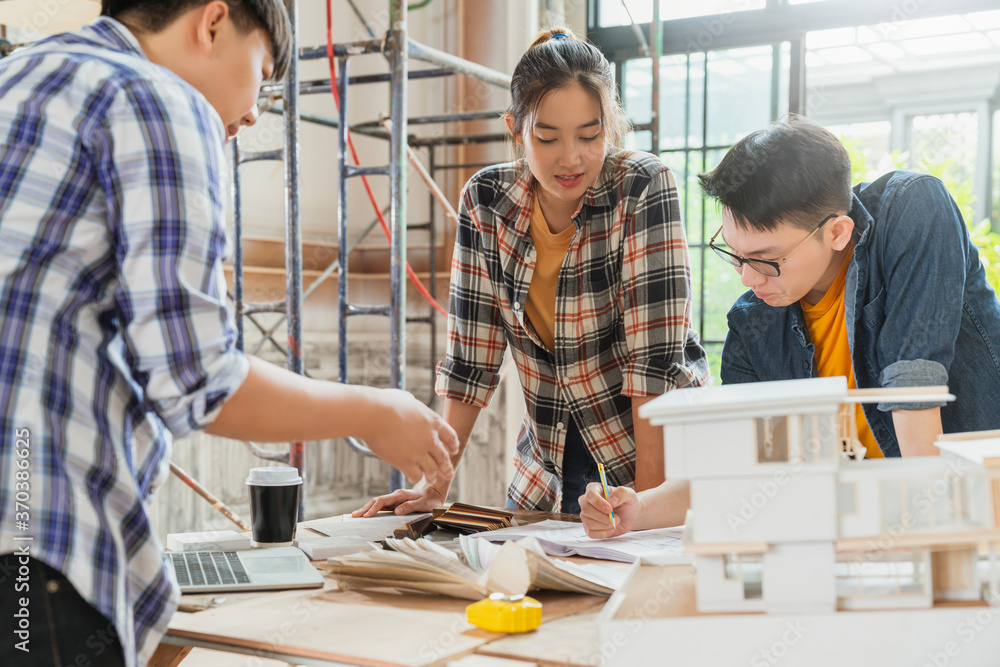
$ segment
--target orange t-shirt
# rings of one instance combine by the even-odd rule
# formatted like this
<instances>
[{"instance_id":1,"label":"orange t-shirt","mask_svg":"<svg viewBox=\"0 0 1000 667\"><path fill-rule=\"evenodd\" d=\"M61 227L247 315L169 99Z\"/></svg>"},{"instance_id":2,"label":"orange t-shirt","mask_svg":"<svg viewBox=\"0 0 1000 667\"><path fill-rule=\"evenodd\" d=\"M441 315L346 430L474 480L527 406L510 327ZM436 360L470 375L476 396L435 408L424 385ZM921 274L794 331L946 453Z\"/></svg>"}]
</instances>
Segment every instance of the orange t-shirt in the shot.
<instances>
[{"instance_id":1,"label":"orange t-shirt","mask_svg":"<svg viewBox=\"0 0 1000 667\"><path fill-rule=\"evenodd\" d=\"M814 355L815 375L819 377L846 376L849 389L855 389L856 385L848 342L844 300L846 273L853 254L853 249L845 259L833 283L820 302L811 305L800 299L800 304L815 351ZM856 421L859 440L867 448L866 458L883 458L882 454L859 403L856 407Z\"/></svg>"},{"instance_id":2,"label":"orange t-shirt","mask_svg":"<svg viewBox=\"0 0 1000 667\"><path fill-rule=\"evenodd\" d=\"M556 234L552 233L536 199L534 201L529 227L529 231L535 248L536 264L529 287L524 308L527 316L539 337L549 350L554 350L555 310L559 274L567 252L576 230L575 224Z\"/></svg>"}]
</instances>

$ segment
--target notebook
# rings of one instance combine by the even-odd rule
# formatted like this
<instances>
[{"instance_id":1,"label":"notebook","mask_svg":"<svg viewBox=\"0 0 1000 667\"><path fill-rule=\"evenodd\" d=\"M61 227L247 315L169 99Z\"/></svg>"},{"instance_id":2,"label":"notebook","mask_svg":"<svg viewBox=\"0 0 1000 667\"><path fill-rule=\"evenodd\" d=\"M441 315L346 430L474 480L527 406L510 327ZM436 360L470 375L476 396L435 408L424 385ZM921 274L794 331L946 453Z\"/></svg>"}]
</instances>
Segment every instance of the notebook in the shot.
<instances>
[{"instance_id":1,"label":"notebook","mask_svg":"<svg viewBox=\"0 0 1000 667\"><path fill-rule=\"evenodd\" d=\"M314 567L300 550L294 547L279 547L275 548L235 551L209 551L167 552L167 562L174 572L182 593L198 593L322 587L324 581L322 573Z\"/></svg>"}]
</instances>

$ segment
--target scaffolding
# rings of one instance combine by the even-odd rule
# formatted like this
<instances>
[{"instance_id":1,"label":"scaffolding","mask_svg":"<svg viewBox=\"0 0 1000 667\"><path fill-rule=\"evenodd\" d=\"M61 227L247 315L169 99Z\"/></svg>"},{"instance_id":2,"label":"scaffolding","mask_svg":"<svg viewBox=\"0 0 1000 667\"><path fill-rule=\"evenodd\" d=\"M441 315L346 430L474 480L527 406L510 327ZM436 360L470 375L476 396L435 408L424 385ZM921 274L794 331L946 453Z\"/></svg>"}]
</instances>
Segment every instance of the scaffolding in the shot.
<instances>
[{"instance_id":1,"label":"scaffolding","mask_svg":"<svg viewBox=\"0 0 1000 667\"><path fill-rule=\"evenodd\" d=\"M407 118L408 81L461 74L508 90L511 77L411 40L407 36L407 0L389 0L391 23L383 38L376 36L351 0L349 4L370 35L370 40L303 48L298 47L298 0L285 0L293 32L291 43L294 54L283 83L262 88L262 110L284 116L284 148L273 151L242 151L238 137L233 140L230 157L232 175L230 192L234 229L233 294L238 332L238 348L245 349L244 324L248 320L263 336L250 353L269 343L286 356L288 370L304 375L302 316L303 302L330 276L338 274L338 380L348 382L348 319L358 315L387 316L390 326L390 383L393 388L405 389L406 324L429 325L432 386L436 355L437 321L434 309L427 317L406 317L407 252L406 239L408 230L428 232L430 241L430 297L436 299L435 211L442 203L440 193L431 188L429 221L418 224L407 224L407 159L412 147L427 148L430 180L440 170L481 167L485 164L439 163L436 153L439 147L503 141L504 133L493 133L421 138L409 136L409 126L499 118L500 111L447 114ZM283 301L248 303L245 299L243 228L239 166L247 162L276 159L284 162L286 295ZM299 128L302 121L338 129L338 258L303 292L299 171L300 163ZM348 256L376 225L374 220L353 243L347 239L348 202L346 185L349 178L387 175L389 180L390 276L390 304L374 306L352 304L347 300ZM333 80L299 81L299 62L329 58L336 60L336 88L339 95L339 118L331 118L299 112L299 95L332 93ZM349 86L388 82L390 86L390 118L349 126L347 115ZM365 167L347 162L349 131L389 141L389 160L387 165ZM247 446L255 456L295 466L304 478L306 465L304 442L292 442L287 452L267 451L248 441ZM350 58L382 53L389 62L389 73L349 77ZM390 470L390 491L404 487L405 480L400 470ZM362 456L374 455L361 440L347 438L348 445ZM282 313L280 321L267 328L256 316L263 313ZM273 335L282 322L286 324L288 346L279 343ZM409 58L433 64L435 69L409 70ZM305 497L300 501L300 518L305 518Z\"/></svg>"}]
</instances>

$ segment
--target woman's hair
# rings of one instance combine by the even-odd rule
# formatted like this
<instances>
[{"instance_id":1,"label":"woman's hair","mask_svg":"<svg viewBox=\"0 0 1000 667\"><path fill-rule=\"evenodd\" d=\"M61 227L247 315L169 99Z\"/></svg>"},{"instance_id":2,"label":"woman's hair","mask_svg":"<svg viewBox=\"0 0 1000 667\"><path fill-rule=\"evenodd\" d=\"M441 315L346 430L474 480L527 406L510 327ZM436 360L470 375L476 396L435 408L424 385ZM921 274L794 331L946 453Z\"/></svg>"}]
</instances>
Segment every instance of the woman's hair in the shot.
<instances>
[{"instance_id":1,"label":"woman's hair","mask_svg":"<svg viewBox=\"0 0 1000 667\"><path fill-rule=\"evenodd\" d=\"M504 116L512 120L515 135L519 135L534 116L543 97L549 92L576 83L592 94L600 104L602 112L601 123L608 148L620 148L631 128L619 99L610 64L600 51L590 43L577 39L571 29L559 27L542 31L521 58L514 71L511 84L511 103Z\"/></svg>"}]
</instances>

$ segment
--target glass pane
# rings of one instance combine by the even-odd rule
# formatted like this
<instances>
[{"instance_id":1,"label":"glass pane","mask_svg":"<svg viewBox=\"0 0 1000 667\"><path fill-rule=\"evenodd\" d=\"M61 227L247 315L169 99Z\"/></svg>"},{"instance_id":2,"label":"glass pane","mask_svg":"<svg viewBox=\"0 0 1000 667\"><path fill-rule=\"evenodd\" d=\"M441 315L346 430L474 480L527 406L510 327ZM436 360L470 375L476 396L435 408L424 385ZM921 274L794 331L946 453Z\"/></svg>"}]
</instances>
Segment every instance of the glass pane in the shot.
<instances>
[{"instance_id":1,"label":"glass pane","mask_svg":"<svg viewBox=\"0 0 1000 667\"><path fill-rule=\"evenodd\" d=\"M857 513L857 483L839 483L837 486L837 500L838 514L843 515L852 515Z\"/></svg>"},{"instance_id":2,"label":"glass pane","mask_svg":"<svg viewBox=\"0 0 1000 667\"><path fill-rule=\"evenodd\" d=\"M992 160L993 168L993 172L991 181L992 191L992 204L990 213L990 217L994 231L1000 230L1000 111L996 111L993 116L993 156Z\"/></svg>"},{"instance_id":3,"label":"glass pane","mask_svg":"<svg viewBox=\"0 0 1000 667\"><path fill-rule=\"evenodd\" d=\"M967 526L986 527L989 521L989 511L992 505L988 493L988 481L984 476L976 475L962 478L960 486L960 495L962 523Z\"/></svg>"},{"instance_id":4,"label":"glass pane","mask_svg":"<svg viewBox=\"0 0 1000 667\"><path fill-rule=\"evenodd\" d=\"M703 347L705 348L711 374L716 383L720 382L721 372L721 362L723 347L723 343L707 343L703 341Z\"/></svg>"},{"instance_id":5,"label":"glass pane","mask_svg":"<svg viewBox=\"0 0 1000 667\"><path fill-rule=\"evenodd\" d=\"M630 119L635 124L642 124L650 122L651 112L651 98L652 84L651 63L648 58L627 60L623 68L624 84L622 90L622 101Z\"/></svg>"},{"instance_id":6,"label":"glass pane","mask_svg":"<svg viewBox=\"0 0 1000 667\"><path fill-rule=\"evenodd\" d=\"M689 245L700 241L701 193L697 180L700 164L700 155L677 151L661 153L661 158L672 171L678 190L682 215L685 225L685 231ZM696 225L691 225L692 221L698 221Z\"/></svg>"},{"instance_id":7,"label":"glass pane","mask_svg":"<svg viewBox=\"0 0 1000 667\"><path fill-rule=\"evenodd\" d=\"M766 126L772 119L772 81L773 47L769 45L709 52L707 65L708 111L707 143L711 146L730 146L748 133Z\"/></svg>"},{"instance_id":8,"label":"glass pane","mask_svg":"<svg viewBox=\"0 0 1000 667\"><path fill-rule=\"evenodd\" d=\"M702 286L704 278L704 273L703 268L705 256L702 248L689 246L689 257L691 274L692 294L692 324L695 329L700 332L702 331L702 307L703 303L702 294ZM706 338L702 335L702 339Z\"/></svg>"},{"instance_id":9,"label":"glass pane","mask_svg":"<svg viewBox=\"0 0 1000 667\"><path fill-rule=\"evenodd\" d=\"M705 53L695 53L688 56L668 56L661 59L660 82L660 134L661 150L689 147L693 148L702 146L703 126Z\"/></svg>"},{"instance_id":10,"label":"glass pane","mask_svg":"<svg viewBox=\"0 0 1000 667\"><path fill-rule=\"evenodd\" d=\"M928 499L936 499L931 484L936 480L926 479L918 479L905 481L907 509L909 522L907 527L918 530L925 530L932 527L932 518L930 510L932 505L928 506Z\"/></svg>"},{"instance_id":11,"label":"glass pane","mask_svg":"<svg viewBox=\"0 0 1000 667\"><path fill-rule=\"evenodd\" d=\"M901 482L898 480L887 480L880 483L880 496L883 531L891 529L898 530L902 525L902 514L903 510L901 490Z\"/></svg>"},{"instance_id":12,"label":"glass pane","mask_svg":"<svg viewBox=\"0 0 1000 667\"><path fill-rule=\"evenodd\" d=\"M802 416L803 462L829 461L836 457L837 441L836 420L832 414L814 414Z\"/></svg>"},{"instance_id":13,"label":"glass pane","mask_svg":"<svg viewBox=\"0 0 1000 667\"><path fill-rule=\"evenodd\" d=\"M733 267L722 260L709 250L705 254L706 258L705 262L704 323L704 335L706 339L717 340L724 340L728 330L727 313L735 302L747 289L742 283L741 276Z\"/></svg>"},{"instance_id":14,"label":"glass pane","mask_svg":"<svg viewBox=\"0 0 1000 667\"><path fill-rule=\"evenodd\" d=\"M704 53L696 53L690 55L667 56L661 59L660 80L660 134L661 150L702 146L702 130L704 91ZM626 62L624 68L623 104L633 124L647 124L651 118L652 68L650 59L634 59Z\"/></svg>"},{"instance_id":15,"label":"glass pane","mask_svg":"<svg viewBox=\"0 0 1000 667\"><path fill-rule=\"evenodd\" d=\"M662 20L669 20L702 16L717 15L764 8L767 0L741 0L737 3L733 0L660 0L660 14ZM633 19L638 24L652 22L653 0L600 0L599 11L600 27L629 25ZM718 27L708 20L705 29L709 36L723 29L726 24L717 19Z\"/></svg>"},{"instance_id":16,"label":"glass pane","mask_svg":"<svg viewBox=\"0 0 1000 667\"><path fill-rule=\"evenodd\" d=\"M646 130L640 130L631 132L627 135L625 143L625 148L631 150L636 150L648 152L652 150L651 141L652 136L650 131Z\"/></svg>"},{"instance_id":17,"label":"glass pane","mask_svg":"<svg viewBox=\"0 0 1000 667\"><path fill-rule=\"evenodd\" d=\"M971 189L975 179L978 136L978 114L971 112L921 115L911 117L908 135L909 168L934 174L946 182L950 187L969 187L970 197L963 198L959 192L951 192L957 199L968 201L971 197Z\"/></svg>"},{"instance_id":18,"label":"glass pane","mask_svg":"<svg viewBox=\"0 0 1000 667\"><path fill-rule=\"evenodd\" d=\"M827 129L839 138L847 149L851 159L853 175L852 182L856 183L865 181L870 182L889 171L903 166L899 154L894 155L890 149L891 121L873 121L839 125L826 125Z\"/></svg>"}]
</instances>

